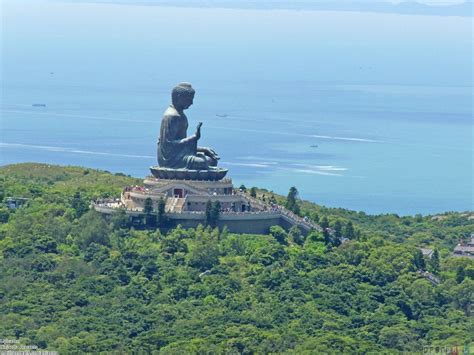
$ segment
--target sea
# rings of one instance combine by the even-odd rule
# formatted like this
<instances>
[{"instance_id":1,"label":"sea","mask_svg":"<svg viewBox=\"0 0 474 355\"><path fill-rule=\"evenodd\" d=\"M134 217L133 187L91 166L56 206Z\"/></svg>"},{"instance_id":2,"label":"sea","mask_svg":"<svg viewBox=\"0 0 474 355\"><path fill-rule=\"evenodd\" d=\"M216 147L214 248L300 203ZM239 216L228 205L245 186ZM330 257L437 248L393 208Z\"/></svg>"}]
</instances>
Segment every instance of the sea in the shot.
<instances>
[{"instance_id":1,"label":"sea","mask_svg":"<svg viewBox=\"0 0 474 355\"><path fill-rule=\"evenodd\" d=\"M0 165L28 162L83 166L144 177L149 174L149 167L156 164L156 144L162 114L170 103L170 90L179 82L191 82L196 91L194 104L187 112L189 123L188 134L193 134L198 122L203 122L200 145L212 147L221 157L219 165L228 169L235 186L257 186L285 195L291 186L297 187L300 198L330 207L339 207L373 214L388 213L407 215L473 210L473 59L472 16L457 16L293 9L220 8L216 6L157 6L152 4L33 0L3 0L1 4L2 18L1 43Z\"/></svg>"}]
</instances>

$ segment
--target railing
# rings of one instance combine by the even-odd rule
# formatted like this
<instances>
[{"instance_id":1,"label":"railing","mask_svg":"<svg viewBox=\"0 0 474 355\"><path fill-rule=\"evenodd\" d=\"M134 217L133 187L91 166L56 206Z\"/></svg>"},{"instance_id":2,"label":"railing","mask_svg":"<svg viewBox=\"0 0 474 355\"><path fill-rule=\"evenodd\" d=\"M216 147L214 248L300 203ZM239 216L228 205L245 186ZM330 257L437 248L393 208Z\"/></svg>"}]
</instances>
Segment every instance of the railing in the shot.
<instances>
[{"instance_id":1,"label":"railing","mask_svg":"<svg viewBox=\"0 0 474 355\"><path fill-rule=\"evenodd\" d=\"M430 272L419 269L418 272L420 275L429 281L433 284L436 285L440 284L440 279L431 273Z\"/></svg>"},{"instance_id":2,"label":"railing","mask_svg":"<svg viewBox=\"0 0 474 355\"><path fill-rule=\"evenodd\" d=\"M157 193L151 190L144 188L136 187L132 187L132 188L128 190L125 189L121 192L124 193L136 193L148 195L158 195L161 193Z\"/></svg>"},{"instance_id":3,"label":"railing","mask_svg":"<svg viewBox=\"0 0 474 355\"><path fill-rule=\"evenodd\" d=\"M302 218L298 216L292 212L282 206L274 204L270 205L249 195L247 192L236 192L243 196L250 201L252 205L256 205L256 206L265 210L269 209L276 212L280 213L282 216L287 218L288 222L296 224L301 226L309 230L314 229L320 232L324 230L318 225L314 223L308 219Z\"/></svg>"},{"instance_id":4,"label":"railing","mask_svg":"<svg viewBox=\"0 0 474 355\"><path fill-rule=\"evenodd\" d=\"M117 206L111 206L111 204L97 203L92 203L91 205L96 211L104 213L113 213L120 210L125 210L127 214L128 213L133 213L140 214L144 211L143 210L142 208L138 208L134 209L127 208L123 205Z\"/></svg>"},{"instance_id":5,"label":"railing","mask_svg":"<svg viewBox=\"0 0 474 355\"><path fill-rule=\"evenodd\" d=\"M143 208L127 208L122 203L119 207L118 205L112 206L111 203L92 203L91 205L96 209L111 211L116 211L122 209L128 212L143 212ZM239 215L243 216L248 215L268 215L279 216L280 214L275 212L267 211L257 211L251 212L245 211L247 212L220 212L221 215ZM179 212L167 211L167 213L184 215L188 214L197 215L205 215L206 211L183 211Z\"/></svg>"}]
</instances>

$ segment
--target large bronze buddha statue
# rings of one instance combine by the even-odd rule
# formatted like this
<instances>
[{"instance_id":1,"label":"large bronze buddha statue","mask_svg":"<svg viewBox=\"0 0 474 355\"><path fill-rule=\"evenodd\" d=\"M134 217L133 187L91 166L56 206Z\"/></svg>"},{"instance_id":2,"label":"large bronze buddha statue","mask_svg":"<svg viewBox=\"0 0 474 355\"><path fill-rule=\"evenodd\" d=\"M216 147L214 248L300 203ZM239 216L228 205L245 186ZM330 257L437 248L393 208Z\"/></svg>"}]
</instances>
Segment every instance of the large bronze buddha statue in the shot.
<instances>
[{"instance_id":1,"label":"large bronze buddha statue","mask_svg":"<svg viewBox=\"0 0 474 355\"><path fill-rule=\"evenodd\" d=\"M217 164L219 157L212 148L198 147L198 141L201 137L201 130L202 122L198 123L195 134L187 137L188 121L184 111L192 105L195 93L195 91L189 83L179 83L172 91L172 104L166 109L161 123L160 134L157 145L157 155L159 167L152 167L151 170L155 177L166 178L214 180L218 180L225 176L228 170L217 168Z\"/></svg>"}]
</instances>

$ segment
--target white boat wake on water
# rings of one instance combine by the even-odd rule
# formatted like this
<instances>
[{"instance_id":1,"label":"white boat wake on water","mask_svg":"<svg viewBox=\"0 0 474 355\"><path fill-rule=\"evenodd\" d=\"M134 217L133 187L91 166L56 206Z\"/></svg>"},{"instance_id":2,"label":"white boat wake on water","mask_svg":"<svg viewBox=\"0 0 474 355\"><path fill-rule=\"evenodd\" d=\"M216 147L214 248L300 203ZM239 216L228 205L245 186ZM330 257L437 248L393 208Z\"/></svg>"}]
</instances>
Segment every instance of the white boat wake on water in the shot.
<instances>
[{"instance_id":1,"label":"white boat wake on water","mask_svg":"<svg viewBox=\"0 0 474 355\"><path fill-rule=\"evenodd\" d=\"M297 164L291 164L294 166L301 167L307 169L330 172L339 171L346 171L349 169L347 168L338 166L328 165L315 165L303 164L299 164L295 163Z\"/></svg>"},{"instance_id":2,"label":"white boat wake on water","mask_svg":"<svg viewBox=\"0 0 474 355\"><path fill-rule=\"evenodd\" d=\"M238 166L251 167L265 168L269 168L271 167L270 165L263 162L261 163L240 163L226 162L222 162L222 165Z\"/></svg>"},{"instance_id":3,"label":"white boat wake on water","mask_svg":"<svg viewBox=\"0 0 474 355\"><path fill-rule=\"evenodd\" d=\"M82 115L70 114L50 112L39 112L31 111L15 110L11 110L1 109L0 112L9 113L19 114L40 115L45 116L64 117L79 118L92 120L105 121L129 122L134 123L154 123L154 121L137 120L129 119L111 118L94 116Z\"/></svg>"},{"instance_id":4,"label":"white boat wake on water","mask_svg":"<svg viewBox=\"0 0 474 355\"><path fill-rule=\"evenodd\" d=\"M223 127L210 125L208 126L214 129L220 129L230 131L238 131L256 133L274 134L278 135L293 136L305 137L310 138L315 138L333 140L337 140L357 142L370 143L385 143L384 141L366 138L352 137L344 137L323 135L319 135L296 133L290 132L270 131L251 129L240 128L228 127Z\"/></svg>"},{"instance_id":5,"label":"white boat wake on water","mask_svg":"<svg viewBox=\"0 0 474 355\"><path fill-rule=\"evenodd\" d=\"M127 154L125 154L102 152L83 150L73 148L61 147L50 146L34 145L15 143L8 143L0 142L0 149L6 148L8 149L12 148L31 149L37 149L54 152L60 152L78 154L98 155L103 156L111 156L131 158L148 159L153 159L156 157L152 156Z\"/></svg>"},{"instance_id":6,"label":"white boat wake on water","mask_svg":"<svg viewBox=\"0 0 474 355\"><path fill-rule=\"evenodd\" d=\"M311 135L311 137L323 139L337 140L352 141L358 142L377 143L384 143L383 141L370 139L363 138L349 137L328 136L322 135Z\"/></svg>"},{"instance_id":7,"label":"white boat wake on water","mask_svg":"<svg viewBox=\"0 0 474 355\"><path fill-rule=\"evenodd\" d=\"M274 134L278 135L293 136L297 136L311 138L315 138L332 140L336 140L369 143L384 143L384 141L366 138L350 137L344 137L324 135L313 135L289 132L269 131L250 129L227 127L222 127L210 125L209 128L220 129L224 129L228 131L240 131L256 133ZM92 120L105 121L129 122L138 123L156 123L153 121L139 120L127 119L113 118L94 116L49 112L40 112L20 110L1 109L0 112L18 114L40 115L45 116L64 117L79 118Z\"/></svg>"},{"instance_id":8,"label":"white boat wake on water","mask_svg":"<svg viewBox=\"0 0 474 355\"><path fill-rule=\"evenodd\" d=\"M286 169L284 170L289 170L293 172L305 173L318 175L333 176L343 176L342 174L327 172L328 171L323 171L307 169Z\"/></svg>"},{"instance_id":9,"label":"white boat wake on water","mask_svg":"<svg viewBox=\"0 0 474 355\"><path fill-rule=\"evenodd\" d=\"M331 165L314 165L294 163L284 162L260 161L256 161L247 163L227 162L223 162L222 165L239 166L246 167L265 168L269 168L294 172L298 173L313 174L317 175L334 176L345 176L341 173L349 170L348 168L339 166Z\"/></svg>"},{"instance_id":10,"label":"white boat wake on water","mask_svg":"<svg viewBox=\"0 0 474 355\"><path fill-rule=\"evenodd\" d=\"M290 164L286 165L278 162L265 161L263 162L251 162L247 163L233 162L223 162L222 165L261 168L270 168L300 173L312 174L330 176L343 176L340 172L348 170L347 168L329 165L317 165L295 164ZM138 159L155 159L154 156L143 155L125 154L92 151L73 148L52 146L36 145L17 143L12 143L0 142L0 150L11 149L31 149L73 154L78 154L104 156L108 156Z\"/></svg>"}]
</instances>

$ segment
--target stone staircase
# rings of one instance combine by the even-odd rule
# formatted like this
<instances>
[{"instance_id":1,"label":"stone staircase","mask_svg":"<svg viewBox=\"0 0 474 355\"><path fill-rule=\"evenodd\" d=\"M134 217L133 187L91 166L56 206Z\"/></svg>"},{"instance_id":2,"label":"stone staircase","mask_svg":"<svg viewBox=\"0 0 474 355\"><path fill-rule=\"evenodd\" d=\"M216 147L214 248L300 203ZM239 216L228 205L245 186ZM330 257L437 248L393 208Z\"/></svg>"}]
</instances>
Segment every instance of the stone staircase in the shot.
<instances>
[{"instance_id":1,"label":"stone staircase","mask_svg":"<svg viewBox=\"0 0 474 355\"><path fill-rule=\"evenodd\" d=\"M177 198L177 200L174 206L174 212L179 213L184 211L184 207L186 204L186 197L184 198Z\"/></svg>"},{"instance_id":2,"label":"stone staircase","mask_svg":"<svg viewBox=\"0 0 474 355\"><path fill-rule=\"evenodd\" d=\"M186 204L186 198L172 197L173 198L169 198L166 200L165 211L167 213L178 213L183 212L185 204Z\"/></svg>"}]
</instances>

